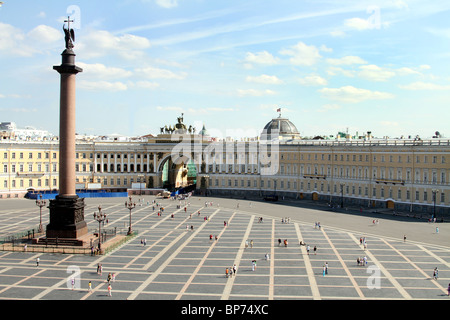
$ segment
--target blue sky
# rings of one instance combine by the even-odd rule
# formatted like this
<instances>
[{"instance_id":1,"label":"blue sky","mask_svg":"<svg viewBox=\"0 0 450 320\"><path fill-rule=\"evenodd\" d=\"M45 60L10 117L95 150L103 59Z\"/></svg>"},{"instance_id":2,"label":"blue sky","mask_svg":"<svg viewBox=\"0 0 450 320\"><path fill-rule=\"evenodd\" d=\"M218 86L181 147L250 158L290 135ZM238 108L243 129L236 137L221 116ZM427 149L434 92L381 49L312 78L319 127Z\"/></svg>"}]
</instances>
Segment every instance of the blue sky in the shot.
<instances>
[{"instance_id":1,"label":"blue sky","mask_svg":"<svg viewBox=\"0 0 450 320\"><path fill-rule=\"evenodd\" d=\"M21 1L5 0L0 9L0 121L14 121L21 127L29 125L58 134L59 108L59 74L51 68L60 63L64 44L62 28L64 17L72 15L76 34L75 49L77 64L85 70L77 76L77 132L81 134L109 134L116 133L133 136L159 133L159 127L175 124L178 116L183 112L185 123L200 127L203 123L214 136L256 136L269 120L278 116L277 108L296 125L302 136L331 135L347 130L352 134L370 131L377 137L419 136L428 138L438 131L445 136L450 136L450 40L450 1L391 0L387 1L274 0L133 0L111 1Z\"/></svg>"}]
</instances>

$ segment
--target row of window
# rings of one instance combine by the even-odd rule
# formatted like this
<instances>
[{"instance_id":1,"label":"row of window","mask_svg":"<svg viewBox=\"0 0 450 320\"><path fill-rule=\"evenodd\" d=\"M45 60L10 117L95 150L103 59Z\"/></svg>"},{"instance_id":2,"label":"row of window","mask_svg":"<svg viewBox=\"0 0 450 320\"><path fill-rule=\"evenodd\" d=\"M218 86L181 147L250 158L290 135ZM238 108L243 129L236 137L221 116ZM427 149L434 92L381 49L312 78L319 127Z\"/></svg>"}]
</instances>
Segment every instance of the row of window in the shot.
<instances>
[{"instance_id":1,"label":"row of window","mask_svg":"<svg viewBox=\"0 0 450 320\"><path fill-rule=\"evenodd\" d=\"M37 159L43 159L42 156L44 154L45 159L50 159L50 152L46 152L42 153L43 152L37 152L36 155ZM18 155L18 159L24 159L24 152L19 152ZM33 159L33 152L28 152L28 158L26 159ZM11 159L16 159L16 152L11 152ZM57 158L57 154L58 153L54 152L52 154L52 159L56 159ZM4 152L4 159L8 159L8 152Z\"/></svg>"},{"instance_id":2,"label":"row of window","mask_svg":"<svg viewBox=\"0 0 450 320\"><path fill-rule=\"evenodd\" d=\"M446 156L426 155L416 155L415 158L410 155L400 155L396 156L392 155L387 156L383 155L373 155L372 162L387 162L394 163L395 161L402 164L406 156L406 163L412 163L412 160L415 159L415 163L439 163L443 164L446 163ZM350 162L350 161L357 162L370 162L370 155L366 154L365 155L359 154L360 155L354 154L353 155L347 154L334 154L334 161L343 161ZM300 160L313 160L317 161L319 160L326 161L324 160L331 161L332 159L332 154L326 154L324 153L318 154L300 153ZM297 160L297 154L294 153L292 159L291 159L291 155L287 153L288 154L281 154L280 159L282 160Z\"/></svg>"},{"instance_id":3,"label":"row of window","mask_svg":"<svg viewBox=\"0 0 450 320\"><path fill-rule=\"evenodd\" d=\"M303 182L297 183L297 181L269 180L260 180L260 186L258 186L258 180L218 179L209 178L209 186L213 187L232 188L240 187L243 188L253 188L270 189L282 191L326 192L330 193L333 188L333 194L351 196L362 196L369 197L369 186L361 187L363 186L348 185L332 184L334 185L319 183ZM411 191L407 189L399 188L396 191L392 188L382 186L380 187L372 187L372 198L393 198L396 196L398 200L403 200L404 195L406 201L411 200ZM436 192L424 190L425 191L414 191L414 201L422 201L426 202L435 200L443 204L445 203L445 192ZM298 185L301 187L297 190ZM434 198L436 193L436 200Z\"/></svg>"},{"instance_id":4,"label":"row of window","mask_svg":"<svg viewBox=\"0 0 450 320\"><path fill-rule=\"evenodd\" d=\"M50 165L49 163L45 163L43 167L42 164L35 164L37 165L29 164L27 165L28 171L26 172L44 172L42 169L44 168L46 172L50 172ZM11 173L21 172L25 172L25 165L23 164L15 165L17 164L11 164ZM52 163L51 165L52 169L52 173L57 171L57 163ZM9 173L7 164L3 164L3 172L5 173ZM36 167L37 171L34 171L34 167Z\"/></svg>"}]
</instances>

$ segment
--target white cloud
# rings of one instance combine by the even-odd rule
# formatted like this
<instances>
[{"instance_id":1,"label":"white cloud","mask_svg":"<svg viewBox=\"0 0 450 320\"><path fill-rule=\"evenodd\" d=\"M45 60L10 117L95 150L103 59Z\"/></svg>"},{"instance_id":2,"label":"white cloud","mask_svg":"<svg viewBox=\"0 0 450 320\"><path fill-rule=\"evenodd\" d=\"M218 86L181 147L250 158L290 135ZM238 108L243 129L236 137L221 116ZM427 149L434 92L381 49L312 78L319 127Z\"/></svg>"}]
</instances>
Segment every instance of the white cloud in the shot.
<instances>
[{"instance_id":1,"label":"white cloud","mask_svg":"<svg viewBox=\"0 0 450 320\"><path fill-rule=\"evenodd\" d=\"M327 83L329 82L325 79L317 75L310 75L303 78L299 79L300 84L310 86L321 86L329 84Z\"/></svg>"},{"instance_id":2,"label":"white cloud","mask_svg":"<svg viewBox=\"0 0 450 320\"><path fill-rule=\"evenodd\" d=\"M335 76L339 74L341 74L347 77L354 77L356 76L356 72L353 70L347 70L340 67L331 67L327 69L327 74L331 76Z\"/></svg>"},{"instance_id":3,"label":"white cloud","mask_svg":"<svg viewBox=\"0 0 450 320\"><path fill-rule=\"evenodd\" d=\"M344 20L344 25L349 28L358 30L359 31L374 29L379 29L382 27L388 27L390 23L386 21L382 22L381 17L380 6L372 5L368 7L366 11L368 15L367 19L358 18L358 17Z\"/></svg>"},{"instance_id":4,"label":"white cloud","mask_svg":"<svg viewBox=\"0 0 450 320\"><path fill-rule=\"evenodd\" d=\"M175 79L180 80L186 78L187 74L184 72L177 74L171 71L166 69L162 69L154 67L147 67L143 68L139 68L135 69L136 75L137 75L150 79Z\"/></svg>"},{"instance_id":5,"label":"white cloud","mask_svg":"<svg viewBox=\"0 0 450 320\"><path fill-rule=\"evenodd\" d=\"M97 91L101 92L102 91L124 91L128 89L127 85L121 82L98 81L89 81L81 80L78 85L80 89L81 89Z\"/></svg>"},{"instance_id":6,"label":"white cloud","mask_svg":"<svg viewBox=\"0 0 450 320\"><path fill-rule=\"evenodd\" d=\"M126 59L134 59L143 56L143 50L150 47L150 42L147 38L128 34L116 36L107 31L102 30L92 31L84 35L81 41L76 44L77 50L85 59L99 57L106 55L116 54Z\"/></svg>"},{"instance_id":7,"label":"white cloud","mask_svg":"<svg viewBox=\"0 0 450 320\"><path fill-rule=\"evenodd\" d=\"M419 72L410 68L405 67L401 67L403 68L396 69L396 73L399 75L410 75L414 74L418 75L422 75L423 74ZM420 66L419 68L421 68Z\"/></svg>"},{"instance_id":8,"label":"white cloud","mask_svg":"<svg viewBox=\"0 0 450 320\"><path fill-rule=\"evenodd\" d=\"M21 30L11 25L0 22L0 52L9 55L20 56L24 56L28 57L44 51L52 44L56 41L62 39L63 35L61 31L45 25L39 25L26 34ZM39 46L34 45L39 42Z\"/></svg>"},{"instance_id":9,"label":"white cloud","mask_svg":"<svg viewBox=\"0 0 450 320\"><path fill-rule=\"evenodd\" d=\"M380 67L376 65L371 64L369 65L362 65L355 69L344 69L340 67L336 66L329 67L327 70L328 75L333 76L339 75L343 75L347 77L359 77L366 80L382 82L382 81L386 81L396 76L422 75L422 73L418 71L411 68L405 67L394 69L390 68ZM327 59L327 62L333 65L340 65L363 64L367 62L358 57L349 56L339 59Z\"/></svg>"},{"instance_id":10,"label":"white cloud","mask_svg":"<svg viewBox=\"0 0 450 320\"><path fill-rule=\"evenodd\" d=\"M265 90L247 89L238 89L237 92L240 97L251 96L257 97L276 94L276 92L272 90L267 89Z\"/></svg>"},{"instance_id":11,"label":"white cloud","mask_svg":"<svg viewBox=\"0 0 450 320\"><path fill-rule=\"evenodd\" d=\"M261 64L266 65L274 65L278 63L279 63L279 59L274 57L273 55L266 51L262 51L255 54L256 53L247 52L246 54L245 61L249 63Z\"/></svg>"},{"instance_id":12,"label":"white cloud","mask_svg":"<svg viewBox=\"0 0 450 320\"><path fill-rule=\"evenodd\" d=\"M172 8L178 6L178 1L176 0L156 0L156 4L162 7L167 8Z\"/></svg>"},{"instance_id":13,"label":"white cloud","mask_svg":"<svg viewBox=\"0 0 450 320\"><path fill-rule=\"evenodd\" d=\"M361 31L362 30L372 29L373 27L369 20L360 18L353 18L349 19L346 19L344 23L345 26Z\"/></svg>"},{"instance_id":14,"label":"white cloud","mask_svg":"<svg viewBox=\"0 0 450 320\"><path fill-rule=\"evenodd\" d=\"M360 69L359 76L362 78L373 81L385 81L395 76L396 74L395 72L385 69L379 67L375 65L367 65L365 66L361 66Z\"/></svg>"},{"instance_id":15,"label":"white cloud","mask_svg":"<svg viewBox=\"0 0 450 320\"><path fill-rule=\"evenodd\" d=\"M321 49L319 50L325 52L329 53L333 52L333 49L331 48L326 47L325 45L321 45L319 49Z\"/></svg>"},{"instance_id":16,"label":"white cloud","mask_svg":"<svg viewBox=\"0 0 450 320\"><path fill-rule=\"evenodd\" d=\"M159 84L155 82L145 81L138 81L134 83L129 83L130 86L133 86L138 88L151 89L155 89L159 87L160 86Z\"/></svg>"},{"instance_id":17,"label":"white cloud","mask_svg":"<svg viewBox=\"0 0 450 320\"><path fill-rule=\"evenodd\" d=\"M332 65L344 65L363 64L367 64L367 61L366 61L361 58L357 56L346 56L338 59L332 58L326 59L326 62Z\"/></svg>"},{"instance_id":18,"label":"white cloud","mask_svg":"<svg viewBox=\"0 0 450 320\"><path fill-rule=\"evenodd\" d=\"M247 82L251 82L265 84L280 84L284 82L275 76L271 76L263 74L264 75L256 76L247 76L246 79Z\"/></svg>"},{"instance_id":19,"label":"white cloud","mask_svg":"<svg viewBox=\"0 0 450 320\"><path fill-rule=\"evenodd\" d=\"M40 25L31 30L27 35L27 37L31 40L35 42L44 43L52 43L57 41L63 38L63 36L62 32L54 28L44 25Z\"/></svg>"},{"instance_id":20,"label":"white cloud","mask_svg":"<svg viewBox=\"0 0 450 320\"><path fill-rule=\"evenodd\" d=\"M368 90L366 89L356 88L352 86L346 86L339 88L323 88L318 91L326 98L339 101L350 103L356 103L367 100L371 100L390 99L394 97L394 95L390 93L375 91Z\"/></svg>"},{"instance_id":21,"label":"white cloud","mask_svg":"<svg viewBox=\"0 0 450 320\"><path fill-rule=\"evenodd\" d=\"M311 66L317 63L321 56L318 48L312 45L309 46L302 42L300 42L295 45L287 49L280 50L280 54L285 55L291 56L290 61L294 65Z\"/></svg>"},{"instance_id":22,"label":"white cloud","mask_svg":"<svg viewBox=\"0 0 450 320\"><path fill-rule=\"evenodd\" d=\"M424 82L418 81L420 82L415 82L408 85L400 85L398 86L402 89L409 90L431 90L435 91L446 90L450 90L450 85L442 85L431 83Z\"/></svg>"},{"instance_id":23,"label":"white cloud","mask_svg":"<svg viewBox=\"0 0 450 320\"><path fill-rule=\"evenodd\" d=\"M334 30L336 31L331 31L330 34L332 37L342 37L346 36L345 32L341 30Z\"/></svg>"},{"instance_id":24,"label":"white cloud","mask_svg":"<svg viewBox=\"0 0 450 320\"><path fill-rule=\"evenodd\" d=\"M133 72L125 70L121 68L113 67L106 67L105 65L98 63L94 64L90 64L79 62L76 64L83 69L83 74L90 78L102 79L106 79L110 80L111 79L126 78L131 76Z\"/></svg>"}]
</instances>

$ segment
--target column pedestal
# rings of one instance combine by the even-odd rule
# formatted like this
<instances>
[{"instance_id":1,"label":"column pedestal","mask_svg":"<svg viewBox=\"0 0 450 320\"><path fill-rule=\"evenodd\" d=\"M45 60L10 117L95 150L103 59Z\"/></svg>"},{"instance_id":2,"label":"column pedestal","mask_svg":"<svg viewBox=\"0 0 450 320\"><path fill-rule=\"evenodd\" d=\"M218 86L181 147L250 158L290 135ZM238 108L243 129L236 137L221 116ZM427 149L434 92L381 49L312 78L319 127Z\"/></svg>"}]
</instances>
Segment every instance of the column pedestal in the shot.
<instances>
[{"instance_id":1,"label":"column pedestal","mask_svg":"<svg viewBox=\"0 0 450 320\"><path fill-rule=\"evenodd\" d=\"M87 223L84 220L84 210L85 206L84 199L77 196L56 196L55 200L50 200L49 210L50 208L50 222L47 226L46 235L47 238L61 238L70 239L79 238L88 233Z\"/></svg>"}]
</instances>

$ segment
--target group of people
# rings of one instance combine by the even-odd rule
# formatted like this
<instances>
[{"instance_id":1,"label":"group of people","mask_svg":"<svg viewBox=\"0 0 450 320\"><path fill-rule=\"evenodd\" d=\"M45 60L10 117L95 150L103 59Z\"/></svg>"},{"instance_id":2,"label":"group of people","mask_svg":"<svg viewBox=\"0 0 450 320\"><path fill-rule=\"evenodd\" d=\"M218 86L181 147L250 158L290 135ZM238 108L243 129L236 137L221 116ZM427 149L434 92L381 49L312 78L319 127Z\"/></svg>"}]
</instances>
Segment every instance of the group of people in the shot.
<instances>
[{"instance_id":1,"label":"group of people","mask_svg":"<svg viewBox=\"0 0 450 320\"><path fill-rule=\"evenodd\" d=\"M237 268L235 263L232 267L228 268L226 268L225 272L226 278L231 277L236 274Z\"/></svg>"},{"instance_id":2,"label":"group of people","mask_svg":"<svg viewBox=\"0 0 450 320\"><path fill-rule=\"evenodd\" d=\"M290 217L285 217L281 219L281 223L283 224L287 223L286 224L290 223Z\"/></svg>"},{"instance_id":3,"label":"group of people","mask_svg":"<svg viewBox=\"0 0 450 320\"><path fill-rule=\"evenodd\" d=\"M288 241L286 238L283 242L284 246L287 247L288 245ZM278 242L278 246L280 246L282 242L282 241L279 237Z\"/></svg>"},{"instance_id":4,"label":"group of people","mask_svg":"<svg viewBox=\"0 0 450 320\"><path fill-rule=\"evenodd\" d=\"M114 282L116 279L116 274L114 273L109 272L106 279L108 284L107 291L108 289L108 296L112 296L112 291L111 282ZM98 263L97 266L97 274L101 276L103 271L103 267L102 264ZM88 292L92 292L92 283L93 282L89 281L88 286ZM72 289L73 291L73 286L74 282L72 282Z\"/></svg>"},{"instance_id":5,"label":"group of people","mask_svg":"<svg viewBox=\"0 0 450 320\"><path fill-rule=\"evenodd\" d=\"M365 255L364 257L360 258L362 257L358 257L357 260L357 265L359 266L363 266L367 265L367 258Z\"/></svg>"}]
</instances>

